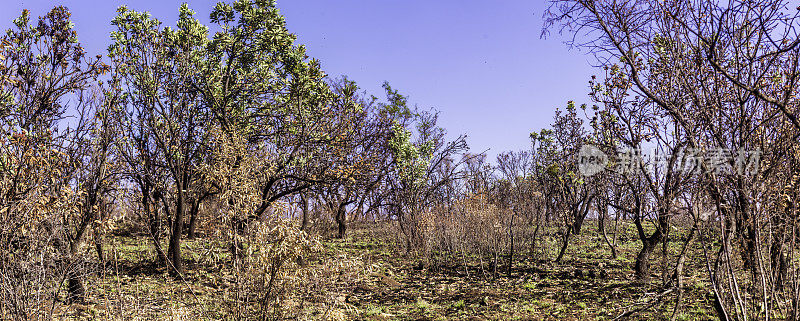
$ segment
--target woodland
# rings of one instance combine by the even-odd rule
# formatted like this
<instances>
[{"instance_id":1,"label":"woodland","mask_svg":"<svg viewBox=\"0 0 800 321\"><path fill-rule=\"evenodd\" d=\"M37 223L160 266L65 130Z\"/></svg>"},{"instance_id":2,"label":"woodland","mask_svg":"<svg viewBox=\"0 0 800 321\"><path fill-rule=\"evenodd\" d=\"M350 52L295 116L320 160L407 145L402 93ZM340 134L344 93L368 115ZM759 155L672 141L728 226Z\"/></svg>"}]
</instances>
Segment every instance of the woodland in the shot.
<instances>
[{"instance_id":1,"label":"woodland","mask_svg":"<svg viewBox=\"0 0 800 321\"><path fill-rule=\"evenodd\" d=\"M176 7L180 18L170 27L147 12L119 6L105 52L85 52L66 7L58 6L36 18L26 9L14 21L0 21L7 30L0 37L0 320L739 320L800 320L800 222L798 218L800 165L800 6L785 0L684 1L680 0L548 0L540 37L554 37L596 59L596 75L584 80L587 94L557 107L549 128L531 128L529 149L502 152L494 159L470 149L466 135L452 135L438 123L439 111L418 105L386 81L381 93L367 93L346 76L329 76L290 31L274 0L240 0L216 3L208 17L198 17L188 3Z\"/></svg>"}]
</instances>

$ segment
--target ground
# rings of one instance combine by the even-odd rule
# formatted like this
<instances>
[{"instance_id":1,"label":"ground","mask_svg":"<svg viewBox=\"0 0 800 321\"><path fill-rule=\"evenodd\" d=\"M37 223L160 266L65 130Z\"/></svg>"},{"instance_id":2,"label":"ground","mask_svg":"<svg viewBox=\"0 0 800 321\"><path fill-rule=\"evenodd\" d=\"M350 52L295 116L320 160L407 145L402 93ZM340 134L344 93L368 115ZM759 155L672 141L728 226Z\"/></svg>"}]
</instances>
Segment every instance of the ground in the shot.
<instances>
[{"instance_id":1,"label":"ground","mask_svg":"<svg viewBox=\"0 0 800 321\"><path fill-rule=\"evenodd\" d=\"M335 319L340 320L612 320L627 312L627 319L670 319L675 307L674 293L661 294L661 252L652 255L653 281L646 285L633 283L632 260L639 246L631 229L620 236L618 258L611 260L608 246L598 240L597 229L588 222L583 232L573 240L563 261L558 263L542 259L520 258L509 277L503 264L496 279L486 268L481 269L476 260L468 266L445 264L433 267L414 256L399 251L392 240L366 227L351 229L347 240L325 239L323 251L304 263L317 274L306 277L281 304L284 318L299 320ZM113 317L129 320L170 319L214 320L226 317L224 303L218 298L229 296L235 280L226 270L228 255L225 247L202 238L185 242L184 251L187 258L187 275L177 280L167 275L165 268L153 268L151 245L144 236L114 236L106 250L112 257L106 268L87 277L88 299L86 304L58 305L57 316L73 319L107 319ZM676 315L677 320L709 320L714 319L700 259L690 255L685 275L684 299ZM669 246L670 255L674 255L683 243L677 236Z\"/></svg>"}]
</instances>

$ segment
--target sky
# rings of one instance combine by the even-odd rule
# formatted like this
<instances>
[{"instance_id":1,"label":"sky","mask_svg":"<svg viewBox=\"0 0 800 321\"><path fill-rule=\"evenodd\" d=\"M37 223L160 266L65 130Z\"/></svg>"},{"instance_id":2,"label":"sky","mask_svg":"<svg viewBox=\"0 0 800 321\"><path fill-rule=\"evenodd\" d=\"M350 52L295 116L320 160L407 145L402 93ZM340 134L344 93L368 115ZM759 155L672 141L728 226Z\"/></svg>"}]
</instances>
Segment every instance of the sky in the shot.
<instances>
[{"instance_id":1,"label":"sky","mask_svg":"<svg viewBox=\"0 0 800 321\"><path fill-rule=\"evenodd\" d=\"M387 81L421 109L435 108L440 111L439 121L451 138L466 133L472 153L487 151L490 160L505 150L521 150L530 148L529 133L550 126L556 108L563 108L568 100L588 102L588 81L597 71L591 65L594 60L586 52L568 48L563 42L567 38L554 33L544 40L540 38L546 4L543 0L483 1L375 0L278 0L277 5L286 20L288 28L307 49L309 56L319 59L325 71L332 76L346 75L370 94L383 98L382 82ZM34 18L43 15L56 4L70 8L79 40L89 54L104 53L110 41L111 21L121 4L135 10L149 11L166 25L174 26L180 1L158 0L122 1L30 0L26 1L0 0L0 29L6 30L23 9L30 9ZM189 4L202 22L209 24L208 14L216 1L190 0Z\"/></svg>"}]
</instances>

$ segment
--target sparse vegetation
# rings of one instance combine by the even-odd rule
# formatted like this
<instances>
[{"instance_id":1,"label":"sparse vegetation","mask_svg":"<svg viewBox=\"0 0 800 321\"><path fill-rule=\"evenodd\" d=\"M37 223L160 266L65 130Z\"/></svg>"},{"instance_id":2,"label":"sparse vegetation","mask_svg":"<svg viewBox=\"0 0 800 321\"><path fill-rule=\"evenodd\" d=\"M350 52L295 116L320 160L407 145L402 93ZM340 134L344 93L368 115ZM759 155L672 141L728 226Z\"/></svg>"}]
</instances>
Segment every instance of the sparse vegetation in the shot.
<instances>
[{"instance_id":1,"label":"sparse vegetation","mask_svg":"<svg viewBox=\"0 0 800 321\"><path fill-rule=\"evenodd\" d=\"M796 95L800 78L800 11L779 0L717 2L552 0L545 16L545 33L555 30L571 35L591 35L589 42L570 42L597 54L602 77L591 76L586 105L570 101L556 112L551 126L530 133L530 149L500 153L496 159L470 152L466 135L448 136L436 110L416 107L398 90L384 82L385 99L372 96L347 77L329 77L289 31L273 0L240 0L215 4L206 23L183 3L176 26L165 26L148 12L119 7L107 54L85 53L65 7L57 6L36 21L26 9L0 39L0 320L96 319L145 320L587 320L645 319L650 320L795 320L800 318L797 186L800 182L800 110Z\"/></svg>"}]
</instances>

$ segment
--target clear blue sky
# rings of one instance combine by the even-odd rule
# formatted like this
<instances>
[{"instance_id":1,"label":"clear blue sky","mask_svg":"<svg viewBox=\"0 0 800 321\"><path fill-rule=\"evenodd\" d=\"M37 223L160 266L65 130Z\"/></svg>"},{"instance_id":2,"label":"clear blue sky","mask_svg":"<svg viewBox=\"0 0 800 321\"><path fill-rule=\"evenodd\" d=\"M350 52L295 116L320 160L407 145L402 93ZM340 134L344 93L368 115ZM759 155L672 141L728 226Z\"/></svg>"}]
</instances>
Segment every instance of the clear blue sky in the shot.
<instances>
[{"instance_id":1,"label":"clear blue sky","mask_svg":"<svg viewBox=\"0 0 800 321\"><path fill-rule=\"evenodd\" d=\"M423 108L434 107L441 111L440 122L452 136L466 132L473 153L489 149L491 159L501 151L529 148L528 133L550 125L555 107L564 107L567 100L587 101L589 76L598 71L590 67L592 58L577 50L570 50L561 42L565 39L555 34L544 40L540 39L544 1L517 0L513 1L338 0L278 0L278 6L286 18L289 30L297 35L299 43L307 45L309 55L322 61L323 67L331 76L347 75L370 93L383 98L382 81L389 81L393 87L410 96L410 101ZM71 10L79 38L89 53L104 53L109 42L110 22L118 5L127 5L132 9L149 11L166 25L174 25L180 1L74 1L65 0L47 1L25 1L1 0L0 27L3 31L11 26L11 20L27 7L35 17L45 14L55 4L65 5ZM208 14L215 1L187 1L201 21L208 23Z\"/></svg>"}]
</instances>

